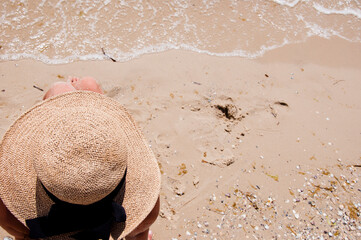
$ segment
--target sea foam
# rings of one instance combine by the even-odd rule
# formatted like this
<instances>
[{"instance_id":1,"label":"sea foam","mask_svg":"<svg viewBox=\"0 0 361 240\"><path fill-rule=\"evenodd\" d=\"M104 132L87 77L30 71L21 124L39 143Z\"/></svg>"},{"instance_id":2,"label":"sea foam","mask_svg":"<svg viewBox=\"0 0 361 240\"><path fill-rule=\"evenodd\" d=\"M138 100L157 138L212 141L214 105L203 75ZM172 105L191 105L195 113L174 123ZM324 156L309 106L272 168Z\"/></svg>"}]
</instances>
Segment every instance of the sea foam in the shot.
<instances>
[{"instance_id":1,"label":"sea foam","mask_svg":"<svg viewBox=\"0 0 361 240\"><path fill-rule=\"evenodd\" d=\"M348 15L352 15L360 19L361 19L361 10L357 8L353 8L347 7L339 10L337 9L330 9L323 6L317 3L313 3L313 7L319 12L325 14L335 14Z\"/></svg>"},{"instance_id":2,"label":"sea foam","mask_svg":"<svg viewBox=\"0 0 361 240\"><path fill-rule=\"evenodd\" d=\"M297 5L300 1L300 0L287 1L285 0L274 0L272 1L281 5L284 5L289 7L293 7Z\"/></svg>"},{"instance_id":3,"label":"sea foam","mask_svg":"<svg viewBox=\"0 0 361 240\"><path fill-rule=\"evenodd\" d=\"M209 0L198 1L193 3L175 0L150 2L139 0L130 1L120 0L95 1L83 0L70 1L60 0L43 0L38 4L23 1L3 1L0 5L0 61L27 59L34 59L50 64L62 64L75 61L94 60L108 60L101 50L105 49L107 54L119 61L128 61L141 55L179 49L217 56L235 56L247 58L258 58L266 52L289 44L303 42L314 35L327 39L336 36L351 42L361 42L361 11L358 1L346 0L342 1L276 0L229 1Z\"/></svg>"}]
</instances>

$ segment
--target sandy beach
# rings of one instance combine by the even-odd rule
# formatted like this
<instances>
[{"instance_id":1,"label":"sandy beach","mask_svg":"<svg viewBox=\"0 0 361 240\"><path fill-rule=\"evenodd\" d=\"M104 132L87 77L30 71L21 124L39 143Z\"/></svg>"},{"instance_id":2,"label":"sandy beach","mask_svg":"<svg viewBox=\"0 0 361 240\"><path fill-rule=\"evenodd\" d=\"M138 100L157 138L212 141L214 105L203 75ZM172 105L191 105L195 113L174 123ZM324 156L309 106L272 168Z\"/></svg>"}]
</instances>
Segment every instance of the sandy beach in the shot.
<instances>
[{"instance_id":1,"label":"sandy beach","mask_svg":"<svg viewBox=\"0 0 361 240\"><path fill-rule=\"evenodd\" d=\"M270 51L263 56L254 60L238 57L219 57L186 51L177 50L145 55L127 62L97 61L83 61L60 65L48 65L34 60L0 61L0 137L20 114L41 100L44 93L54 81L64 81L70 76L92 76L99 81L106 95L122 103L133 115L149 142L158 160L162 175L161 204L160 216L152 228L154 239L296 239L361 239L361 185L360 181L361 147L361 45L336 38L329 40L313 38L304 43L292 44ZM0 230L0 239L8 235Z\"/></svg>"}]
</instances>

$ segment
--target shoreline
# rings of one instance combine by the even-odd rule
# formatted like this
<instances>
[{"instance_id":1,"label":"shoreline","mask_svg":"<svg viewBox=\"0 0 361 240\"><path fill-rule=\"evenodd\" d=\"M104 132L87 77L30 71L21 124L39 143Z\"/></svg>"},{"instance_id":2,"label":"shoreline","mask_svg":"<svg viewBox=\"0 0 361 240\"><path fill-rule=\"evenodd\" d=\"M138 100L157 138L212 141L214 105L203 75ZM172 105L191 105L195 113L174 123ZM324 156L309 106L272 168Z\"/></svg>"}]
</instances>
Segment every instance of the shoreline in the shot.
<instances>
[{"instance_id":1,"label":"shoreline","mask_svg":"<svg viewBox=\"0 0 361 240\"><path fill-rule=\"evenodd\" d=\"M361 54L360 43L358 42L351 42L336 36L327 39L317 36L311 36L307 40L273 46L268 47L267 50L259 50L258 53L252 53L253 57L248 57L241 55L237 55L236 52L244 52L244 50L236 50L233 52L218 53L207 50L201 50L188 45L180 47L168 46L169 49L164 49L164 46L156 46L143 49L140 54L133 56L135 53L126 53L121 60L114 58L106 49L102 48L99 49L99 54L93 54L79 57L80 59L72 60L68 60L72 62L61 62L66 60L59 60L46 58L40 61L41 57L33 58L29 54L26 59L4 60L0 60L0 62L36 61L48 65L55 65L55 66L75 63L80 62L95 62L111 61L120 63L124 63L138 59L148 55L161 54L174 51L187 52L223 58L232 58L232 57L263 62L267 63L268 62L278 61L287 62L293 61L302 62L310 62L322 65L336 66L340 65L348 67L358 67L357 54L353 51L356 49L359 54ZM303 51L304 47L308 49L313 48L312 52ZM93 56L94 59L80 60ZM353 58L352 59L345 57L350 54ZM330 50L330 48L337 48L337 52L335 49ZM56 63L47 63L52 62L61 61ZM67 59L74 59L72 58L64 58ZM254 55L262 54L258 56Z\"/></svg>"},{"instance_id":2,"label":"shoreline","mask_svg":"<svg viewBox=\"0 0 361 240\"><path fill-rule=\"evenodd\" d=\"M345 40L338 37L334 37L330 39L326 39L318 37L312 37L305 42L286 45L268 52L258 59L260 63L285 62L303 64L313 64L332 67L353 68L359 69L361 66L360 60L361 52L361 43L356 43Z\"/></svg>"},{"instance_id":3,"label":"shoreline","mask_svg":"<svg viewBox=\"0 0 361 240\"><path fill-rule=\"evenodd\" d=\"M354 44L338 39L329 40L313 39L309 42L292 45L270 51L262 58L253 60L236 57L219 57L179 50L145 55L127 62L95 61L77 62L59 65L50 65L32 60L1 62L0 113L0 136L2 137L9 125L23 112L39 101L45 93L32 86L46 90L53 82L63 80L70 76L93 76L101 83L106 95L119 101L128 109L144 133L160 164L162 173L161 215L152 228L154 239L191 239L197 235L197 239L251 237L273 237L279 235L283 238L291 238L295 236L340 236L357 237L357 231L346 229L342 218L348 217L348 224L356 229L361 226L360 220L356 213L361 211L361 189L359 168L353 166L361 163L360 139L361 97L360 66L361 44ZM4 232L0 231L0 238L5 237Z\"/></svg>"}]
</instances>

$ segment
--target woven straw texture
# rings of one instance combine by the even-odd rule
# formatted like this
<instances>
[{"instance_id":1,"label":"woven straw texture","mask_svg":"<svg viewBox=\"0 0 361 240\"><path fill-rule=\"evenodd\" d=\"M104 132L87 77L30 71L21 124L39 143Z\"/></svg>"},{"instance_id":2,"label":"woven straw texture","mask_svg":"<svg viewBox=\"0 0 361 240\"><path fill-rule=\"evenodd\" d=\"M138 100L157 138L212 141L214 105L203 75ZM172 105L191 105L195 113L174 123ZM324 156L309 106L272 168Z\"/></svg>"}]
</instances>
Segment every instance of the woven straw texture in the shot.
<instances>
[{"instance_id":1,"label":"woven straw texture","mask_svg":"<svg viewBox=\"0 0 361 240\"><path fill-rule=\"evenodd\" d=\"M160 192L160 174L157 162L145 139L129 113L117 102L107 97L93 92L78 91L57 96L42 102L29 110L16 120L5 134L0 146L0 197L11 212L25 225L25 220L47 215L50 208L53 203L46 194L40 182L57 197L61 200L79 204L90 204L103 198L111 192L118 184L127 168L126 182L124 188L120 190L116 200L123 205L127 214L127 223L114 223L111 234L111 239L120 239L126 236L140 224L154 207ZM49 239L69 239L69 233Z\"/></svg>"}]
</instances>

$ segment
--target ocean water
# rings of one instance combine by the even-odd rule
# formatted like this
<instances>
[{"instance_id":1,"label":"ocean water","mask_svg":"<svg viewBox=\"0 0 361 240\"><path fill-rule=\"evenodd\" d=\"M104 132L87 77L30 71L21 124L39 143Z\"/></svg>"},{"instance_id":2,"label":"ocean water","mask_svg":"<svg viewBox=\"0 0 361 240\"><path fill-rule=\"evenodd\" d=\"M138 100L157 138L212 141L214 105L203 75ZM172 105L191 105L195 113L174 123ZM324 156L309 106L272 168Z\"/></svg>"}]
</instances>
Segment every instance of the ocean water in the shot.
<instances>
[{"instance_id":1,"label":"ocean water","mask_svg":"<svg viewBox=\"0 0 361 240\"><path fill-rule=\"evenodd\" d=\"M66 63L81 60L107 60L105 54L119 61L126 61L148 53L160 52L172 49L181 49L221 56L237 56L249 58L261 57L266 51L292 43L305 41L312 36L319 36L325 38L336 36L351 42L361 42L361 2L357 0L200 0L187 1L183 0L160 1L156 0L5 0L0 2L0 61L24 59L35 59L51 64Z\"/></svg>"}]
</instances>

